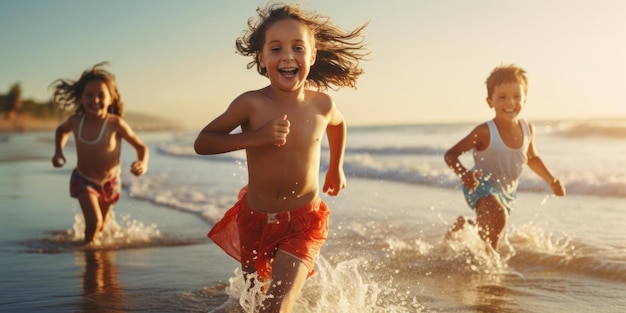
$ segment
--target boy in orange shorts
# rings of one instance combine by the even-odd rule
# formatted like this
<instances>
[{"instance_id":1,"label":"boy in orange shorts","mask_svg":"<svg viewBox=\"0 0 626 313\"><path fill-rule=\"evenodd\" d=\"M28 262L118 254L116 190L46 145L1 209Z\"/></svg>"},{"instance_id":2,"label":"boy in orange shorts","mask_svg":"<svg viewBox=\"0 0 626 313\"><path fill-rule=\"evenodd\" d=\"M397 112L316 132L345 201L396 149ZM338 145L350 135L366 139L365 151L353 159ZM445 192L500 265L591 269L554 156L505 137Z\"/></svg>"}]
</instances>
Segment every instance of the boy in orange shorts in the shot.
<instances>
[{"instance_id":1,"label":"boy in orange shorts","mask_svg":"<svg viewBox=\"0 0 626 313\"><path fill-rule=\"evenodd\" d=\"M247 186L240 191L239 200L211 230L208 236L225 251L245 267L253 267L262 280L269 280L272 276L272 264L274 256L279 249L283 252L301 261L308 270L307 278L314 273L314 264L318 254L327 237L329 209L319 198L300 208L278 213L268 213L255 210L248 205L246 200Z\"/></svg>"},{"instance_id":2,"label":"boy in orange shorts","mask_svg":"<svg viewBox=\"0 0 626 313\"><path fill-rule=\"evenodd\" d=\"M330 86L341 87L355 87L357 77L363 73L358 62L364 55L360 38L364 25L349 33L339 29L325 17L316 13L306 14L297 6L276 4L265 10L258 9L259 19L257 23L249 22L249 31L236 41L239 54L254 57L248 68L256 66L258 73L269 78L270 84L264 88L243 93L232 102L225 112L209 123L199 134L194 145L197 154L218 154L242 149L246 150L248 170L248 186L241 191L239 201L210 232L209 236L229 254L241 262L248 283L252 283L252 273L256 273L268 283L266 295L257 309L263 312L291 312L307 277L312 274L315 260L328 232L328 209L319 196L319 174L322 142L325 132L328 138L330 158L322 191L334 196L345 187L345 177L342 166L345 146L346 126L343 116L329 95L321 91ZM242 132L232 133L239 126Z\"/></svg>"}]
</instances>

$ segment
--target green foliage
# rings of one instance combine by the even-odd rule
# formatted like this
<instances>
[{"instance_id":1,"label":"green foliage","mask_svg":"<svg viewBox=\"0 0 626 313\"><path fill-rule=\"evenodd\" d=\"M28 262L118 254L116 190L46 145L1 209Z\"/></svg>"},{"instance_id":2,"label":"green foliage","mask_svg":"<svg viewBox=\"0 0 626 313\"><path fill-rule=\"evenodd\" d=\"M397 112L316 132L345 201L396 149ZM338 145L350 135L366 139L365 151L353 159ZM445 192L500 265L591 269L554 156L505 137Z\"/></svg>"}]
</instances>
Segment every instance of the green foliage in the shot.
<instances>
[{"instance_id":1,"label":"green foliage","mask_svg":"<svg viewBox=\"0 0 626 313\"><path fill-rule=\"evenodd\" d=\"M20 83L16 83L10 87L9 91L5 94L0 94L0 115L5 115L10 112L14 111L20 114L26 114L36 118L46 119L63 117L67 115L67 113L56 109L51 99L45 102L39 102L29 99L22 99L22 89Z\"/></svg>"}]
</instances>

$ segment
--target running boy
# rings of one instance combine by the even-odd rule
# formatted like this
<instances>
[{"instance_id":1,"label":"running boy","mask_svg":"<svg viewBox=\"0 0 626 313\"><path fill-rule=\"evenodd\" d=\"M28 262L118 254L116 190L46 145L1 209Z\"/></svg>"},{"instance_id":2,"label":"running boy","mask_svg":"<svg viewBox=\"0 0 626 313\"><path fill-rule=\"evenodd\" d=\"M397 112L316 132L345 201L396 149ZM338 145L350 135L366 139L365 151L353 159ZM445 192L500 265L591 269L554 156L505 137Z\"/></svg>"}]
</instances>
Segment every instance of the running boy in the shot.
<instances>
[{"instance_id":1,"label":"running boy","mask_svg":"<svg viewBox=\"0 0 626 313\"><path fill-rule=\"evenodd\" d=\"M476 211L476 222L480 237L495 249L497 249L500 236L505 226L515 198L522 167L525 163L550 186L556 196L565 196L565 186L551 174L538 155L534 143L534 127L518 116L526 102L528 83L525 70L513 65L496 67L486 81L488 94L486 101L490 108L494 109L495 117L491 120L478 126L445 153L445 162L462 180L465 198L470 207ZM459 160L459 155L473 149L474 167L468 170ZM450 230L450 234L463 228L466 219L460 216ZM469 219L468 223L475 223Z\"/></svg>"},{"instance_id":2,"label":"running boy","mask_svg":"<svg viewBox=\"0 0 626 313\"><path fill-rule=\"evenodd\" d=\"M314 263L321 247L327 238L329 210L319 196L319 175L322 138L327 133L330 153L330 159L322 191L334 197L345 187L346 181L342 166L346 137L346 124L342 115L329 95L320 91L330 86L343 87L354 87L357 79L363 72L358 63L365 54L360 38L364 25L350 32L339 29L326 18L314 12L306 13L297 6L285 5L270 5L266 10L257 9L259 20L249 20L249 31L236 41L237 51L243 55L253 57L247 68L256 67L258 73L269 78L269 86L243 93L232 102L225 112L213 120L199 133L194 146L198 154L217 154L242 149L246 150L248 170L248 185L242 189L239 200L211 230L208 236L233 257L239 261L249 283L253 283L250 274L255 273L265 282L271 281L266 291L267 296L258 309L264 312L290 312L308 276L313 274ZM238 127L242 127L240 133L230 133Z\"/></svg>"}]
</instances>

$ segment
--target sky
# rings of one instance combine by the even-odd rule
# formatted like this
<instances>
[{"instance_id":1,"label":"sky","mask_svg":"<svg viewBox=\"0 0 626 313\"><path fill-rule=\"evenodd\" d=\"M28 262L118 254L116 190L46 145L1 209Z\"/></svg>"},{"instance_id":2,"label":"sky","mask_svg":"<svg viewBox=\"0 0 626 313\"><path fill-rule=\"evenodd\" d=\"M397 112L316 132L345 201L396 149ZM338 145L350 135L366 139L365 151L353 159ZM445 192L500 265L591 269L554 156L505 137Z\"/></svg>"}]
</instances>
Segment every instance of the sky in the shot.
<instances>
[{"instance_id":1,"label":"sky","mask_svg":"<svg viewBox=\"0 0 626 313\"><path fill-rule=\"evenodd\" d=\"M529 79L529 94L522 115L530 120L626 117L626 0L533 0L517 1L495 0L418 0L354 1L318 0L297 2L304 8L329 16L343 29L353 29L366 22L365 42L371 55L361 64L366 73L360 77L356 89L344 88L330 93L350 125L479 122L492 118L494 113L487 107L485 80L493 68L502 64L515 64L525 69ZM21 85L23 98L46 102L53 95L49 85L56 79L77 79L83 71L102 61L109 61L108 70L114 73L127 112L144 113L173 119L190 129L199 129L223 112L233 99L245 91L262 88L269 84L269 80L246 66L251 59L235 53L235 41L246 28L248 19L256 16L255 7L264 7L268 2L251 0L131 0L92 1L66 0L0 0L0 93L6 93L15 82Z\"/></svg>"}]
</instances>

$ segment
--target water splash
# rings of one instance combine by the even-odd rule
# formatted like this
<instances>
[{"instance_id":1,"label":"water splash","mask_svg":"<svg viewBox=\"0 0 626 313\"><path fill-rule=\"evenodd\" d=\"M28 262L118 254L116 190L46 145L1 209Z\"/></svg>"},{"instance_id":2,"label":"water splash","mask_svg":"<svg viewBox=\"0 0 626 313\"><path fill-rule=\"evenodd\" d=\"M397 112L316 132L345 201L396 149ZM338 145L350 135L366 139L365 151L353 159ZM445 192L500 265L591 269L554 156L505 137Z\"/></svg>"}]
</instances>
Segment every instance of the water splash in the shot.
<instances>
[{"instance_id":1,"label":"water splash","mask_svg":"<svg viewBox=\"0 0 626 313\"><path fill-rule=\"evenodd\" d=\"M119 221L117 221L115 212L111 211L109 219L102 232L97 236L95 244L87 248L84 244L84 235L85 223L81 213L74 213L74 222L72 228L62 231L56 231L41 239L34 240L30 240L24 243L29 249L29 252L40 253L58 253L81 250L114 250L166 245L180 245L181 243L163 236L156 224L146 225L141 221L134 219L129 214L122 214Z\"/></svg>"},{"instance_id":2,"label":"water splash","mask_svg":"<svg viewBox=\"0 0 626 313\"><path fill-rule=\"evenodd\" d=\"M324 258L320 256L316 265L316 274L308 279L294 307L294 312L313 313L340 312L350 313L401 312L423 312L424 308L415 297L400 293L387 287L383 287L366 275L364 270L368 265L365 259L352 259L333 264ZM236 268L234 276L229 279L229 284L224 291L230 296L225 303L211 312L233 312L238 310L249 313L254 312L265 297L262 285L252 286L244 281L242 271Z\"/></svg>"}]
</instances>

